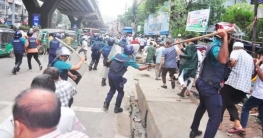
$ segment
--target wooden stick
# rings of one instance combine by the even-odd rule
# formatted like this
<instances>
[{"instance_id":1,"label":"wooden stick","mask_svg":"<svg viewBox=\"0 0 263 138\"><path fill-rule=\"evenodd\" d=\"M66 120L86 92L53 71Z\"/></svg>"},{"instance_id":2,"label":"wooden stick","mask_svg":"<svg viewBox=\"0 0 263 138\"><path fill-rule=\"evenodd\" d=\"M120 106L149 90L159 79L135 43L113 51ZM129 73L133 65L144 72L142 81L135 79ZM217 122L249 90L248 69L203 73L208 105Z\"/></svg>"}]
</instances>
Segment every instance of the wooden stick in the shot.
<instances>
[{"instance_id":1,"label":"wooden stick","mask_svg":"<svg viewBox=\"0 0 263 138\"><path fill-rule=\"evenodd\" d=\"M62 43L64 45L71 50L81 58L81 57L77 52L77 51L72 48L72 47L68 45L64 42L58 38L56 36L55 39Z\"/></svg>"},{"instance_id":2,"label":"wooden stick","mask_svg":"<svg viewBox=\"0 0 263 138\"><path fill-rule=\"evenodd\" d=\"M210 37L214 36L218 34L218 32L213 32L215 33L208 34L201 36L196 37L189 39L188 39L178 42L171 44L174 45L187 42L188 41L200 40L201 39L206 37ZM225 30L228 34L228 32L232 32L235 30L231 29L227 29Z\"/></svg>"}]
</instances>

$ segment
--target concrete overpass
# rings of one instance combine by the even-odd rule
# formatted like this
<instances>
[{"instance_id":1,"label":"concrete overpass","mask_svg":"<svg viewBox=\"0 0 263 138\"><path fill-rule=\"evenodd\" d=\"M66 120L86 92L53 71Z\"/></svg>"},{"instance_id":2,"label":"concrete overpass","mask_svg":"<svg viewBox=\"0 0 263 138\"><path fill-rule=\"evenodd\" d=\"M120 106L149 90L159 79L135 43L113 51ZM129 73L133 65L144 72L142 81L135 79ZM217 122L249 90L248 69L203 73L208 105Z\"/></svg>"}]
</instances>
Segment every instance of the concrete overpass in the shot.
<instances>
[{"instance_id":1,"label":"concrete overpass","mask_svg":"<svg viewBox=\"0 0 263 138\"><path fill-rule=\"evenodd\" d=\"M101 16L101 14L97 3L96 0L40 0L44 3L42 5L37 1L39 0L22 0L28 12L29 16L28 15L29 25L32 26L32 14L40 14L41 16L41 20L40 20L42 29L43 28L50 28L51 26L52 15L55 10L56 9L57 9L63 14L67 15L72 25L76 24L79 29L81 26L81 22L84 27L98 28L102 28L106 27Z\"/></svg>"}]
</instances>

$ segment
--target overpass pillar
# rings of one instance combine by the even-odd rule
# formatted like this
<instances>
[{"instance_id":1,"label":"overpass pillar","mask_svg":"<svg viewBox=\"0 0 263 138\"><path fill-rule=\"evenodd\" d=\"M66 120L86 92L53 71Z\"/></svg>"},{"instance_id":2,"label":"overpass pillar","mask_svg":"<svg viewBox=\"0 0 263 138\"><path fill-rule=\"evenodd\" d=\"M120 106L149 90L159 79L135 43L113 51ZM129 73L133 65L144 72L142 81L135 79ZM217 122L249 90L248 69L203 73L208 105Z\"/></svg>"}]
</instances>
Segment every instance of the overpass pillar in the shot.
<instances>
[{"instance_id":1,"label":"overpass pillar","mask_svg":"<svg viewBox=\"0 0 263 138\"><path fill-rule=\"evenodd\" d=\"M79 28L81 28L81 22L83 21L84 17L78 17L76 20L74 16L68 16L69 19L71 23L71 27L75 26L74 25L74 24Z\"/></svg>"},{"instance_id":2,"label":"overpass pillar","mask_svg":"<svg viewBox=\"0 0 263 138\"><path fill-rule=\"evenodd\" d=\"M22 0L28 12L28 23L31 27L32 25L32 15L35 14L39 14L41 15L40 22L41 28L50 28L52 25L52 15L56 8L62 0L48 0L44 1L43 5L41 7L39 4L37 1L38 0L29 0L31 1L26 0Z\"/></svg>"},{"instance_id":3,"label":"overpass pillar","mask_svg":"<svg viewBox=\"0 0 263 138\"><path fill-rule=\"evenodd\" d=\"M84 27L88 27L88 24L86 22L82 22L82 24Z\"/></svg>"}]
</instances>

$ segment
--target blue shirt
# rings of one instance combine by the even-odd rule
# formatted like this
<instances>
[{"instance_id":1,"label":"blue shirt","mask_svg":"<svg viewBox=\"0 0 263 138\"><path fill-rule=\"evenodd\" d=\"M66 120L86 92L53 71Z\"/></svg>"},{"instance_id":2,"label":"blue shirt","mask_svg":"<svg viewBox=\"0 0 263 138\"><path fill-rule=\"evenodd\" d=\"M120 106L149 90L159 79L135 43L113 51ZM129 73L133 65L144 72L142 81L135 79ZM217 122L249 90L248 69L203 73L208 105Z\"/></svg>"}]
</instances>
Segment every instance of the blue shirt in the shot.
<instances>
[{"instance_id":1,"label":"blue shirt","mask_svg":"<svg viewBox=\"0 0 263 138\"><path fill-rule=\"evenodd\" d=\"M210 61L211 65L215 66L219 66L220 64L220 63L217 58L218 58L219 53L221 48L222 43L220 39L219 38L215 38L211 44L209 45L214 46L211 50L210 53L209 52L211 59L210 57Z\"/></svg>"},{"instance_id":2,"label":"blue shirt","mask_svg":"<svg viewBox=\"0 0 263 138\"><path fill-rule=\"evenodd\" d=\"M60 60L56 61L53 65L53 67L55 67L59 70L60 74L63 70L70 70L72 67L72 65L64 61Z\"/></svg>"},{"instance_id":3,"label":"blue shirt","mask_svg":"<svg viewBox=\"0 0 263 138\"><path fill-rule=\"evenodd\" d=\"M136 69L140 68L139 67L139 65L135 62L133 58L129 58L131 59L127 62L126 63L124 66L126 67L130 66ZM124 57L129 57L129 56L125 54L120 54ZM110 61L113 61L115 58L115 56L111 58Z\"/></svg>"},{"instance_id":4,"label":"blue shirt","mask_svg":"<svg viewBox=\"0 0 263 138\"><path fill-rule=\"evenodd\" d=\"M166 48L163 50L162 57L164 57L164 62L163 67L166 68L177 68L177 54L174 46L172 46L167 48Z\"/></svg>"}]
</instances>

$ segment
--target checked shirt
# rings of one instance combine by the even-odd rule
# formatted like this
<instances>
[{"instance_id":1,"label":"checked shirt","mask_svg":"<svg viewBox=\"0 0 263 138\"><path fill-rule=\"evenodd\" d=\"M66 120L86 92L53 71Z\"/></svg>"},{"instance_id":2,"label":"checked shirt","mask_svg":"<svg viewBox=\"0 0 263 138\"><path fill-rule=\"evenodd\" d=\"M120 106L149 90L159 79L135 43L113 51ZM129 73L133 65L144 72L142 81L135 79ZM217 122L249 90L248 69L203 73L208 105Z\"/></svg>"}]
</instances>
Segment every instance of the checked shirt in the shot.
<instances>
[{"instance_id":1,"label":"checked shirt","mask_svg":"<svg viewBox=\"0 0 263 138\"><path fill-rule=\"evenodd\" d=\"M69 82L64 80L60 80L55 82L56 87L56 91L55 92L57 96L60 100L61 104L61 106L66 107L68 107L69 100L77 93L76 88Z\"/></svg>"}]
</instances>

